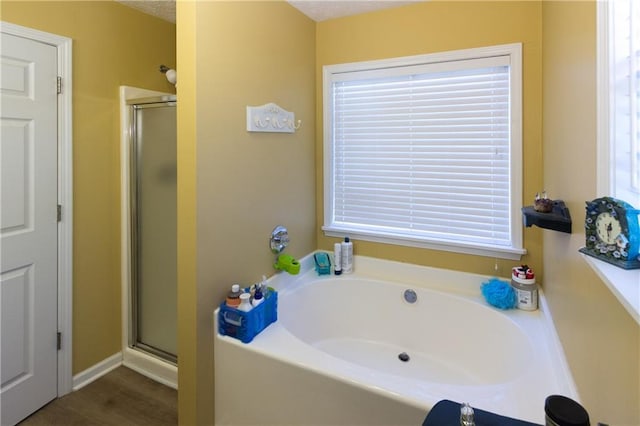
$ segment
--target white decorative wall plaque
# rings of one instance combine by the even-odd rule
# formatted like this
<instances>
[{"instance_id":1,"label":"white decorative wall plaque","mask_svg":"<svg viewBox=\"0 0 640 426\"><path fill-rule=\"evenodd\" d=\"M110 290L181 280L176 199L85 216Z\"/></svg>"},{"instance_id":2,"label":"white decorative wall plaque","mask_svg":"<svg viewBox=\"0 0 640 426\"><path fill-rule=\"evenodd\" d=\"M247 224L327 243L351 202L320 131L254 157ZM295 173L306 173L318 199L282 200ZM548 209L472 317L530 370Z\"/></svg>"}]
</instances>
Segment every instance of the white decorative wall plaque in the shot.
<instances>
[{"instance_id":1,"label":"white decorative wall plaque","mask_svg":"<svg viewBox=\"0 0 640 426\"><path fill-rule=\"evenodd\" d=\"M247 131L252 132L265 132L288 133L294 133L301 125L300 119L296 124L294 113L285 110L274 103L270 103L260 106L247 106Z\"/></svg>"}]
</instances>

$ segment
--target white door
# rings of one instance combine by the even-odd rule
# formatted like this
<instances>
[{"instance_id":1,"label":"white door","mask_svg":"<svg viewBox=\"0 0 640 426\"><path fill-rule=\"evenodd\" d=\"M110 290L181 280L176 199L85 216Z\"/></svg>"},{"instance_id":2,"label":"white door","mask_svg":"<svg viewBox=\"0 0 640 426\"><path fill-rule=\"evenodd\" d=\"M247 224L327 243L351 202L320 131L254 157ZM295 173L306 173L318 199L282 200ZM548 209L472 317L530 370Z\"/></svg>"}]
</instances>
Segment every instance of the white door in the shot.
<instances>
[{"instance_id":1,"label":"white door","mask_svg":"<svg viewBox=\"0 0 640 426\"><path fill-rule=\"evenodd\" d=\"M1 309L0 313L1 425L13 425L57 396L57 92L56 88L57 52L54 46L2 33L1 38L1 55L0 94L1 98L0 171L0 263L1 269L0 292Z\"/></svg>"}]
</instances>

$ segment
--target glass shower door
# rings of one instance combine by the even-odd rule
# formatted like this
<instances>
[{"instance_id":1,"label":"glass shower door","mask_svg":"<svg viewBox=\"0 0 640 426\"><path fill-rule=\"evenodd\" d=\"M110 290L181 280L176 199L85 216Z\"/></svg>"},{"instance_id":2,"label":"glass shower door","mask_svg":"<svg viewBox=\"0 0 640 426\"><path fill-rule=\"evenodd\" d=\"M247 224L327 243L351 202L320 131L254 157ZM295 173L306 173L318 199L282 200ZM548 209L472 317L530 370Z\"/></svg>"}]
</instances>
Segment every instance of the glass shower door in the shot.
<instances>
[{"instance_id":1,"label":"glass shower door","mask_svg":"<svg viewBox=\"0 0 640 426\"><path fill-rule=\"evenodd\" d=\"M131 266L131 318L130 345L169 361L177 362L177 195L176 118L175 97L148 99L129 101L131 108L132 137L131 152Z\"/></svg>"}]
</instances>

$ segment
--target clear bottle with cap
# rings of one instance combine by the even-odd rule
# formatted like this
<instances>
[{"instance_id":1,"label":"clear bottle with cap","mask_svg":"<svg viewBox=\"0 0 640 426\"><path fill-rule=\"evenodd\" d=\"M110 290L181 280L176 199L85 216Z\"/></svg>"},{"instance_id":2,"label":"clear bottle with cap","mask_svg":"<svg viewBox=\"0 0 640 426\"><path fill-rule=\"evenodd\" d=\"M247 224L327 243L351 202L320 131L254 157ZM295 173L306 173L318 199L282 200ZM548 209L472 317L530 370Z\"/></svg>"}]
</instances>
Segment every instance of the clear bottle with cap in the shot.
<instances>
[{"instance_id":1,"label":"clear bottle with cap","mask_svg":"<svg viewBox=\"0 0 640 426\"><path fill-rule=\"evenodd\" d=\"M261 289L262 293L263 299L266 299L268 296L270 292L270 290L267 284L267 279L266 275L262 275L262 280L260 284Z\"/></svg>"},{"instance_id":2,"label":"clear bottle with cap","mask_svg":"<svg viewBox=\"0 0 640 426\"><path fill-rule=\"evenodd\" d=\"M226 305L230 307L238 307L240 304L240 295L243 293L240 291L240 287L239 284L233 284L231 288L231 289L227 295L226 301Z\"/></svg>"},{"instance_id":3,"label":"clear bottle with cap","mask_svg":"<svg viewBox=\"0 0 640 426\"><path fill-rule=\"evenodd\" d=\"M475 426L474 411L472 407L467 403L462 403L460 410L460 426Z\"/></svg>"}]
</instances>

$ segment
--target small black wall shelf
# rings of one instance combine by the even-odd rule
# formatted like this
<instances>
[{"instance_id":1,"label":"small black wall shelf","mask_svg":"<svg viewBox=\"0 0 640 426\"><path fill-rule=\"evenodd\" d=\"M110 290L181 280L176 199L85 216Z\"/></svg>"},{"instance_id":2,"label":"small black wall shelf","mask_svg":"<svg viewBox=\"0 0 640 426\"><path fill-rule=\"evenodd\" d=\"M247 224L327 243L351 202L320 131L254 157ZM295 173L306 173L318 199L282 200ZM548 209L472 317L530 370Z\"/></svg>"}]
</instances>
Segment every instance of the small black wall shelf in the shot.
<instances>
[{"instance_id":1,"label":"small black wall shelf","mask_svg":"<svg viewBox=\"0 0 640 426\"><path fill-rule=\"evenodd\" d=\"M535 225L541 228L549 229L566 233L571 233L572 222L569 210L563 200L554 200L551 212L545 213L536 211L533 206L522 207L523 219L525 227L530 227Z\"/></svg>"}]
</instances>

